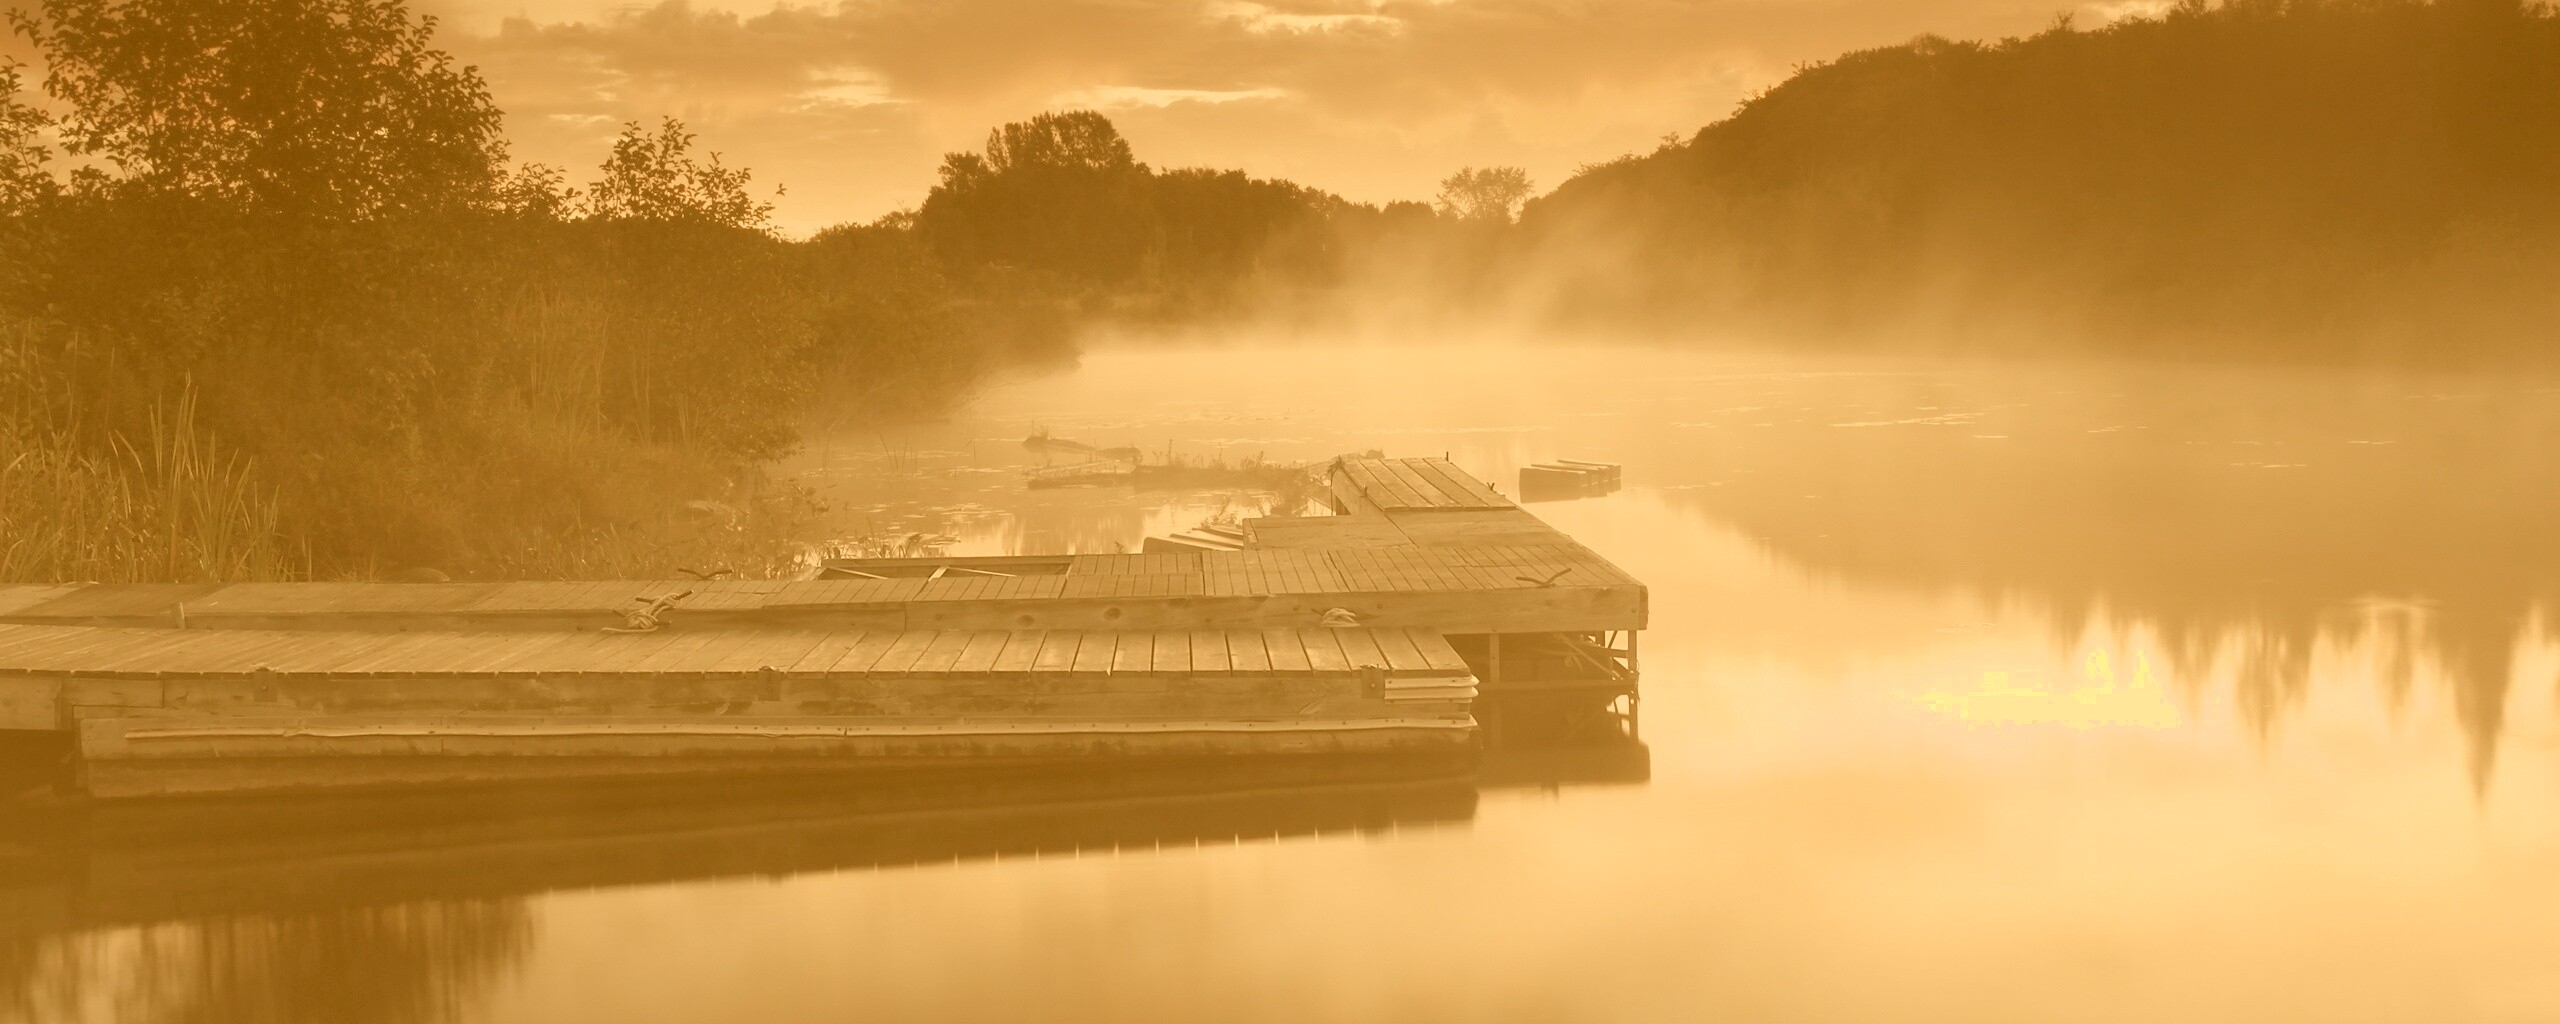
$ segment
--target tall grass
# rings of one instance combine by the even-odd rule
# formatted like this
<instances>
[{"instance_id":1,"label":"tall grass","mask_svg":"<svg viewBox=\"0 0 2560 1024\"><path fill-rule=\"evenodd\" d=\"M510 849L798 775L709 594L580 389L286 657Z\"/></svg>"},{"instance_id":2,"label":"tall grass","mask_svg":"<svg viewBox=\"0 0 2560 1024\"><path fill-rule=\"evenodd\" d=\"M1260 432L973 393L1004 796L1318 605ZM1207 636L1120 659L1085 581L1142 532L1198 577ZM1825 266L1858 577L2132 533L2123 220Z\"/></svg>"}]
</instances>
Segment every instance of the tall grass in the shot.
<instances>
[{"instance_id":1,"label":"tall grass","mask_svg":"<svg viewBox=\"0 0 2560 1024\"><path fill-rule=\"evenodd\" d=\"M136 431L117 430L84 419L78 396L69 390L40 327L20 321L0 322L0 583L80 581L110 582L268 580L308 576L308 562L283 539L278 496L261 486L251 461L221 448L198 423L192 392L152 407Z\"/></svg>"}]
</instances>

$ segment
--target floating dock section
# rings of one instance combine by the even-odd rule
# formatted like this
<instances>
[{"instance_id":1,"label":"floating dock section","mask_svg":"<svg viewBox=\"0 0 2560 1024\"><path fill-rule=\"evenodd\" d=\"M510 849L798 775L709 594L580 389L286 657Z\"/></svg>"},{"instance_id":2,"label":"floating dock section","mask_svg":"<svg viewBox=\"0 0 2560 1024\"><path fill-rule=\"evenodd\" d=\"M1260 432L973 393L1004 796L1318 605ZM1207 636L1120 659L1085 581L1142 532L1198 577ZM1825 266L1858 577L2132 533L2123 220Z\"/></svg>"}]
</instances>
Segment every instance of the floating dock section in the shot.
<instances>
[{"instance_id":1,"label":"floating dock section","mask_svg":"<svg viewBox=\"0 0 2560 1024\"><path fill-rule=\"evenodd\" d=\"M840 560L809 581L152 585L0 588L0 730L68 738L77 788L104 797L930 765L1394 753L1463 755L1474 747L1482 702L1507 697L1635 706L1636 632L1646 621L1646 591L1629 576L1442 460L1342 461L1330 466L1334 515L1246 520L1240 549L1107 555Z\"/></svg>"}]
</instances>

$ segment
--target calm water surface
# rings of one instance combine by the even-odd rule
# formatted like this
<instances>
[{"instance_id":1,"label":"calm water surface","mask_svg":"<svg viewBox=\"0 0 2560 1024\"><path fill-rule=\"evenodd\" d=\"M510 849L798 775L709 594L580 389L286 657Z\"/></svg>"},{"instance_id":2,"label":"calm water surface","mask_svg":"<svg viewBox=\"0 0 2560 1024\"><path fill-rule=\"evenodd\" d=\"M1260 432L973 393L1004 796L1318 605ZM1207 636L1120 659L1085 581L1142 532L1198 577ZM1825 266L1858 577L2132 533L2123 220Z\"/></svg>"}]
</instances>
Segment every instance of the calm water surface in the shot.
<instances>
[{"instance_id":1,"label":"calm water surface","mask_svg":"<svg viewBox=\"0 0 2560 1024\"><path fill-rule=\"evenodd\" d=\"M880 865L827 870L826 840L748 856L727 831L686 823L593 848L571 829L546 867L427 885L342 872L283 911L191 917L184 896L271 875L154 875L146 856L113 851L44 899L62 926L0 943L0 1012L93 1019L569 1022L926 1020L1123 1021L2559 1021L2560 1012L2560 532L2560 390L2514 381L2267 372L1941 366L1460 348L1099 352L1072 372L994 389L945 426L826 439L795 466L858 534L947 533L959 554L1112 550L1261 498L1021 488L1028 432L1206 456L1309 459L1371 448L1450 457L1507 490L1519 465L1561 456L1624 462L1628 487L1610 497L1532 507L1652 586L1642 725L1651 769L1606 785L1537 777L1458 795L1337 790L1209 808L1122 802L1041 820L884 822Z\"/></svg>"}]
</instances>

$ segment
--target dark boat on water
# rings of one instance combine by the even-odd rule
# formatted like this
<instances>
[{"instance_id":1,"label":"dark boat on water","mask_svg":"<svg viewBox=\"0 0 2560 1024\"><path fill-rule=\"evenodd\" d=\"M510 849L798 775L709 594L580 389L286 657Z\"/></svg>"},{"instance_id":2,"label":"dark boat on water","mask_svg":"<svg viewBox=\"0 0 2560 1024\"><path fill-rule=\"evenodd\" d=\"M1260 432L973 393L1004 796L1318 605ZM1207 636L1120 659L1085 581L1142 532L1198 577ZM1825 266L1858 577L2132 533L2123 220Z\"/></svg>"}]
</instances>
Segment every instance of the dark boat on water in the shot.
<instances>
[{"instance_id":1,"label":"dark boat on water","mask_svg":"<svg viewBox=\"0 0 2560 1024\"><path fill-rule=\"evenodd\" d=\"M1522 500L1534 502L1566 500L1600 496L1616 492L1621 487L1621 467L1617 464L1560 459L1556 461L1525 466L1519 472L1519 490Z\"/></svg>"}]
</instances>

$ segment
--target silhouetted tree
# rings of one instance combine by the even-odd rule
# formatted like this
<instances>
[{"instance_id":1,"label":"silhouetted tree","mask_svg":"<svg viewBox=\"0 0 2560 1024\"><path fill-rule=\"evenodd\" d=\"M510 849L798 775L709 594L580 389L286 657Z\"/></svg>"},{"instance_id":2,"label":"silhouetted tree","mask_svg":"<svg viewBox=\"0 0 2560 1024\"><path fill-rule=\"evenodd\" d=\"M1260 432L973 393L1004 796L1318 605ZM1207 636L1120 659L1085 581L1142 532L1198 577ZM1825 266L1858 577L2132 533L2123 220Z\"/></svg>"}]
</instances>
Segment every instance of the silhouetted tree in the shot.
<instances>
[{"instance_id":1,"label":"silhouetted tree","mask_svg":"<svg viewBox=\"0 0 2560 1024\"><path fill-rule=\"evenodd\" d=\"M11 12L12 24L42 51L49 70L45 90L67 108L60 134L67 152L101 159L117 171L117 186L285 213L358 218L484 202L504 154L499 115L477 73L430 45L435 19L413 17L401 0L44 0L36 9Z\"/></svg>"},{"instance_id":2,"label":"silhouetted tree","mask_svg":"<svg viewBox=\"0 0 2560 1024\"><path fill-rule=\"evenodd\" d=\"M586 201L591 214L604 218L675 222L696 222L728 227L762 229L768 227L772 205L754 199L747 190L751 175L746 169L723 167L716 152L696 159L691 149L695 137L674 117L666 117L656 133L647 132L639 122L628 122L603 167L603 177L589 188Z\"/></svg>"},{"instance_id":3,"label":"silhouetted tree","mask_svg":"<svg viewBox=\"0 0 2560 1024\"><path fill-rule=\"evenodd\" d=\"M1026 122L1008 124L991 131L984 155L987 169L995 174L1043 168L1080 170L1106 175L1130 173L1138 168L1129 146L1106 117L1090 110L1041 114Z\"/></svg>"},{"instance_id":4,"label":"silhouetted tree","mask_svg":"<svg viewBox=\"0 0 2560 1024\"><path fill-rule=\"evenodd\" d=\"M940 170L940 181L918 212L918 226L938 253L962 267L1027 270L1091 286L1130 279L1142 261L1148 234L1143 205L1150 171L1134 160L1128 146L1106 117L1091 110L1046 114L992 130L982 153L949 153Z\"/></svg>"},{"instance_id":5,"label":"silhouetted tree","mask_svg":"<svg viewBox=\"0 0 2560 1024\"><path fill-rule=\"evenodd\" d=\"M1509 223L1533 190L1525 169L1515 167L1467 168L1457 171L1441 182L1438 200L1440 209L1448 214L1470 220Z\"/></svg>"},{"instance_id":6,"label":"silhouetted tree","mask_svg":"<svg viewBox=\"0 0 2560 1024\"><path fill-rule=\"evenodd\" d=\"M581 193L565 184L566 174L561 168L539 163L527 163L510 172L497 186L494 203L500 211L519 218L547 222L563 221L572 216Z\"/></svg>"},{"instance_id":7,"label":"silhouetted tree","mask_svg":"<svg viewBox=\"0 0 2560 1024\"><path fill-rule=\"evenodd\" d=\"M38 135L50 121L20 98L22 65L0 63L0 217L21 212L52 193L54 184L47 171L48 150L38 142Z\"/></svg>"}]
</instances>

